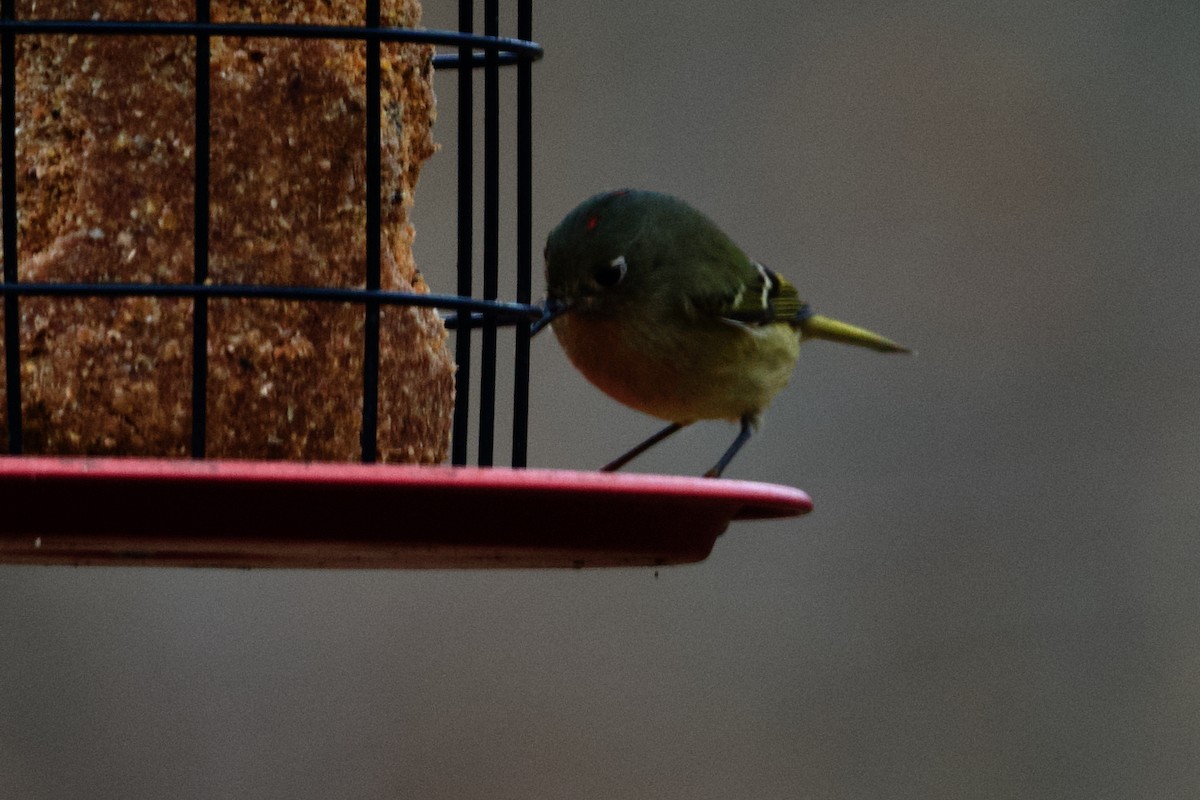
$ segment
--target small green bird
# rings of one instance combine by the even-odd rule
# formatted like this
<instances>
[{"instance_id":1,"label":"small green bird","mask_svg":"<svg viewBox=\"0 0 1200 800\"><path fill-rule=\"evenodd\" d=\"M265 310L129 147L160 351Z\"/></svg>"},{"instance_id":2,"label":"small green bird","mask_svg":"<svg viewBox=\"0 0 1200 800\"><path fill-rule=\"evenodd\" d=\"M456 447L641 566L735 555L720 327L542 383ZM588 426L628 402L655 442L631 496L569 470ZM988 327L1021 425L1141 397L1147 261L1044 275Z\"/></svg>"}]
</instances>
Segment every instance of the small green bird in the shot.
<instances>
[{"instance_id":1,"label":"small green bird","mask_svg":"<svg viewBox=\"0 0 1200 800\"><path fill-rule=\"evenodd\" d=\"M571 362L590 382L621 403L672 423L602 469L614 471L673 433L698 420L723 419L741 422L738 436L705 477L718 477L757 427L762 412L789 381L798 358L801 340L816 338L845 342L885 352L909 352L905 348L873 332L815 314L784 277L747 257L712 221L679 199L651 191L621 190L597 195L573 209L549 235L545 251L547 296L533 331L550 324Z\"/></svg>"}]
</instances>

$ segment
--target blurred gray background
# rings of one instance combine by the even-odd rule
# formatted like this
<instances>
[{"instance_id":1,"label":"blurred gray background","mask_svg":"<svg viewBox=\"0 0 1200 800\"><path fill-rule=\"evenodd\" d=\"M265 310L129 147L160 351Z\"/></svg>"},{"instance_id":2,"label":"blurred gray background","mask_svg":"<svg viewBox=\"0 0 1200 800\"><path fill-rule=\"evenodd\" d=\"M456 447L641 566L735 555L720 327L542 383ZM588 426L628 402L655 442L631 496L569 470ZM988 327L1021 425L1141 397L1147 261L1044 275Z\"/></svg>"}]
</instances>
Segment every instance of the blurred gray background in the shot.
<instances>
[{"instance_id":1,"label":"blurred gray background","mask_svg":"<svg viewBox=\"0 0 1200 800\"><path fill-rule=\"evenodd\" d=\"M712 216L754 257L789 276L822 311L870 326L919 349L917 358L887 357L821 342L806 347L796 378L727 476L801 486L815 498L816 511L796 521L734 524L702 565L665 569L567 572L341 572L0 568L0 797L859 798L1194 798L1200 790L1200 377L1195 306L1200 294L1200 7L1194 3L840 2L649 3L539 2L533 30L548 54L535 68L535 240L586 195L629 185L675 192ZM572 371L550 335L534 341L531 464L553 468L593 469L659 426L607 399ZM455 76L439 73L441 153L427 165L417 197L418 259L437 291L452 291ZM734 435L734 427L712 422L688 430L635 464L642 471L699 474ZM427 26L454 27L455 5L428 0Z\"/></svg>"}]
</instances>

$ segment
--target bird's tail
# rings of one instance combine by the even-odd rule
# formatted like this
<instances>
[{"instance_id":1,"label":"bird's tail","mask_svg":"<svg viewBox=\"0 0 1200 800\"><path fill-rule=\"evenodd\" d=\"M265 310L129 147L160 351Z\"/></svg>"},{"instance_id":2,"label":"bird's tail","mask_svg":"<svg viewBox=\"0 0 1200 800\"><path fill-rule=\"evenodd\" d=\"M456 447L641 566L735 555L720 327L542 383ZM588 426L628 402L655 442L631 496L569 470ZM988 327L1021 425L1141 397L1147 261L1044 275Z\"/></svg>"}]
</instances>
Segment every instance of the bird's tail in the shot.
<instances>
[{"instance_id":1,"label":"bird's tail","mask_svg":"<svg viewBox=\"0 0 1200 800\"><path fill-rule=\"evenodd\" d=\"M799 323L803 338L817 338L865 347L882 352L909 353L910 349L871 331L817 314L813 314Z\"/></svg>"}]
</instances>

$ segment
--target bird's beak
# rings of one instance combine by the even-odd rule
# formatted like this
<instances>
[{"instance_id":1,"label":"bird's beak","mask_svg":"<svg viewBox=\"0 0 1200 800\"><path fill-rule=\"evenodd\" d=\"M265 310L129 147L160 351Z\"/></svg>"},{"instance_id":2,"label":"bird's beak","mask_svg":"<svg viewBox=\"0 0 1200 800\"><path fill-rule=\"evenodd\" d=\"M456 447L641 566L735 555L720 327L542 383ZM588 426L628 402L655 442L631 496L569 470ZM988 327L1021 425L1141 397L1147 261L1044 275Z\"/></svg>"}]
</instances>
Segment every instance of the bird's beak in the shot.
<instances>
[{"instance_id":1,"label":"bird's beak","mask_svg":"<svg viewBox=\"0 0 1200 800\"><path fill-rule=\"evenodd\" d=\"M530 336L536 335L541 330L547 326L555 319L561 316L571 310L571 305L560 299L549 295L541 305L541 316L533 322L530 328Z\"/></svg>"}]
</instances>

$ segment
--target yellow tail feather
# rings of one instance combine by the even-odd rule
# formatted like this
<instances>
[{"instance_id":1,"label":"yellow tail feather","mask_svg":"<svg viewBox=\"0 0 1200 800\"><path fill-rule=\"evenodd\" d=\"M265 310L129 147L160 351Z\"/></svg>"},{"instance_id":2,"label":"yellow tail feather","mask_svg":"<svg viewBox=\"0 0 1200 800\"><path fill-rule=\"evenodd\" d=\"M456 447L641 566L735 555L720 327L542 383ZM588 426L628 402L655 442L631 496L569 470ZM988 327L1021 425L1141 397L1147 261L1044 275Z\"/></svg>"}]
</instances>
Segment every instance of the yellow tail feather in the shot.
<instances>
[{"instance_id":1,"label":"yellow tail feather","mask_svg":"<svg viewBox=\"0 0 1200 800\"><path fill-rule=\"evenodd\" d=\"M800 327L804 338L817 338L860 346L883 352L910 353L909 349L871 331L820 315L812 315L801 322Z\"/></svg>"}]
</instances>

